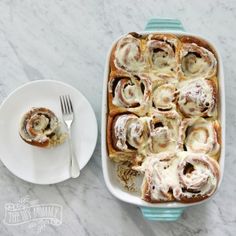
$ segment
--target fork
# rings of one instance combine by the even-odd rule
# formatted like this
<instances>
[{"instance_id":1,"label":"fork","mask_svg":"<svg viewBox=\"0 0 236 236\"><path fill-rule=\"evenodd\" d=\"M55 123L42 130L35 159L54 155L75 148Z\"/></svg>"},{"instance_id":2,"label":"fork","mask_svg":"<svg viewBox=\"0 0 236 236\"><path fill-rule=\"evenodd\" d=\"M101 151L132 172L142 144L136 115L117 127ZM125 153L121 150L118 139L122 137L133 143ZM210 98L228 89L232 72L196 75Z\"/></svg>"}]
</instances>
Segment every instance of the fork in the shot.
<instances>
[{"instance_id":1,"label":"fork","mask_svg":"<svg viewBox=\"0 0 236 236\"><path fill-rule=\"evenodd\" d=\"M62 95L64 96L60 96L60 103L61 107L62 115L63 120L67 128L68 132L68 140L70 152L70 169L71 177L74 178L78 177L80 174L80 169L79 164L75 155L73 148L71 132L71 126L73 122L74 118L73 106L69 95Z\"/></svg>"}]
</instances>

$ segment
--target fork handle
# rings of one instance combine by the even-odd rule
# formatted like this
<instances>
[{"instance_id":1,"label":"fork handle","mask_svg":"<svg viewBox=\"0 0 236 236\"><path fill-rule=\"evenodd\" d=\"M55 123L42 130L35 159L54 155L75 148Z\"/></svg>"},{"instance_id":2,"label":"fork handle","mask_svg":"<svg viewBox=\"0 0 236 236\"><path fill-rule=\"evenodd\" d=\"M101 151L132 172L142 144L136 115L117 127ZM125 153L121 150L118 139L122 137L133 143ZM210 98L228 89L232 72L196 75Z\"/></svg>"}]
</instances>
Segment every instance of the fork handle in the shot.
<instances>
[{"instance_id":1,"label":"fork handle","mask_svg":"<svg viewBox=\"0 0 236 236\"><path fill-rule=\"evenodd\" d=\"M70 169L71 177L74 178L78 177L80 174L80 169L79 164L75 155L73 148L72 140L71 135L71 129L68 129L69 136L68 138L70 153Z\"/></svg>"}]
</instances>

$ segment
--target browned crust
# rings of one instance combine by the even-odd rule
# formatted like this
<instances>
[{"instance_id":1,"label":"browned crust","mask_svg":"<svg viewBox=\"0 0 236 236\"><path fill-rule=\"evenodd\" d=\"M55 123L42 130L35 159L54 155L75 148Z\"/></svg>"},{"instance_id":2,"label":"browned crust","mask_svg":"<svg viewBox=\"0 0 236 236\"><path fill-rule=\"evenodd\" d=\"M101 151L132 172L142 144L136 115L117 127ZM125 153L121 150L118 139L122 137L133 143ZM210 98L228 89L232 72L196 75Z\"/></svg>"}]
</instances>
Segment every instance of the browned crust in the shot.
<instances>
[{"instance_id":1,"label":"browned crust","mask_svg":"<svg viewBox=\"0 0 236 236\"><path fill-rule=\"evenodd\" d=\"M28 141L22 137L20 133L19 134L22 140L29 144L33 146L42 147L40 148L45 148L50 146L50 142L49 139L44 142L37 142L33 140L32 141Z\"/></svg>"},{"instance_id":2,"label":"browned crust","mask_svg":"<svg viewBox=\"0 0 236 236\"><path fill-rule=\"evenodd\" d=\"M216 119L213 124L215 131L217 135L217 140L219 144L222 144L221 132L221 128L220 124Z\"/></svg>"},{"instance_id":3,"label":"browned crust","mask_svg":"<svg viewBox=\"0 0 236 236\"><path fill-rule=\"evenodd\" d=\"M208 42L202 39L191 36L180 36L179 38L182 44L183 43L194 43L201 47L205 48L210 51L215 55L216 58L217 56L217 55L213 47L211 45L210 46Z\"/></svg>"},{"instance_id":4,"label":"browned crust","mask_svg":"<svg viewBox=\"0 0 236 236\"><path fill-rule=\"evenodd\" d=\"M219 124L218 120L216 120L213 122L213 126L216 133L217 139L217 141L220 146L220 148L218 152L213 158L217 161L219 161L221 151L222 139L222 132L220 122Z\"/></svg>"},{"instance_id":5,"label":"browned crust","mask_svg":"<svg viewBox=\"0 0 236 236\"><path fill-rule=\"evenodd\" d=\"M188 204L198 202L206 199L210 197L211 196L199 196L198 194L198 196L190 198L185 197L181 197L181 198L180 200L176 199L174 200L182 203L184 203Z\"/></svg>"}]
</instances>

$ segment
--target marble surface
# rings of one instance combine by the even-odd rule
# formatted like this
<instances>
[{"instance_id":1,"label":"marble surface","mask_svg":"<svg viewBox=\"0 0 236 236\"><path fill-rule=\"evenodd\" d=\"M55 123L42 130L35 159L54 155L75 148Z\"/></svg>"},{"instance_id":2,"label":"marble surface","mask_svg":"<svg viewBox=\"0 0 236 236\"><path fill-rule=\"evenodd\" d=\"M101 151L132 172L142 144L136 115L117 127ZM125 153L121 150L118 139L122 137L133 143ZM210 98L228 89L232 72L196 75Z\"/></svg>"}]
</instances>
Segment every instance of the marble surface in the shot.
<instances>
[{"instance_id":1,"label":"marble surface","mask_svg":"<svg viewBox=\"0 0 236 236\"><path fill-rule=\"evenodd\" d=\"M102 88L103 73L106 54L113 40L120 35L127 32L143 30L148 19L152 17L171 17L180 19L187 31L203 34L214 42L219 48L223 57L226 81L227 125L225 174L221 188L212 201L200 206L192 207L186 210L181 220L172 223L146 222L137 207L121 202L113 197L108 191L104 183L101 166L100 133L95 151L90 162L83 171L79 179L71 179L58 184L47 186L34 185L20 180L9 172L0 161L0 235L34 235L27 225L11 226L3 225L4 211L4 205L9 202L17 202L20 198L29 195L31 199L37 199L42 203L55 203L63 206L63 223L58 227L49 225L39 235L148 235L236 235L236 174L236 107L235 103L236 97L236 52L236 1L232 0L200 1L177 0L145 1L132 1L122 0L116 1L94 0L36 0L0 0L0 102L4 99L12 90L28 81L42 79L53 79L66 82L78 88L88 99L94 108L100 129Z\"/></svg>"}]
</instances>

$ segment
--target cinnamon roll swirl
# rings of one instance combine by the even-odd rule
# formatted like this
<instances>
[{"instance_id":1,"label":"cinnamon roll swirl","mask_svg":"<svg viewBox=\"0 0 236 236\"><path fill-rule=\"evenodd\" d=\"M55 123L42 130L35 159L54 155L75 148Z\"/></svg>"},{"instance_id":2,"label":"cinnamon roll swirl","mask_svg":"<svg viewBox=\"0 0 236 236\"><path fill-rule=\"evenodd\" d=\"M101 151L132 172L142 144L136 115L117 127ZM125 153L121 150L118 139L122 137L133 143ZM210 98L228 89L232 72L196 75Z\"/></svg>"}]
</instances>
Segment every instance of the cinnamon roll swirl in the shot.
<instances>
[{"instance_id":1,"label":"cinnamon roll swirl","mask_svg":"<svg viewBox=\"0 0 236 236\"><path fill-rule=\"evenodd\" d=\"M23 115L21 119L19 132L20 136L23 140L29 144L40 147L51 147L60 144L64 142L66 138L66 134L60 132L60 127L58 119L54 113L50 110L49 109L40 107L41 108L32 108L30 111Z\"/></svg>"},{"instance_id":2,"label":"cinnamon roll swirl","mask_svg":"<svg viewBox=\"0 0 236 236\"><path fill-rule=\"evenodd\" d=\"M144 150L147 145L147 141L149 137L150 133L149 128L149 122L150 122L148 117L139 117L133 114L120 114L110 118L109 124L110 122L108 136L110 141L108 145L109 156L113 159L117 161L131 160L135 158L136 155Z\"/></svg>"},{"instance_id":3,"label":"cinnamon roll swirl","mask_svg":"<svg viewBox=\"0 0 236 236\"><path fill-rule=\"evenodd\" d=\"M179 109L185 117L192 117L196 116L205 117L211 117L215 115L216 115L216 104L217 94L216 87L215 83L211 80L199 79L195 80L191 80L190 82L184 83L184 85L179 89L178 104Z\"/></svg>"},{"instance_id":4,"label":"cinnamon roll swirl","mask_svg":"<svg viewBox=\"0 0 236 236\"><path fill-rule=\"evenodd\" d=\"M183 202L194 202L202 200L212 195L215 191L217 187L219 181L220 171L218 162L204 154L200 154L190 153L185 152L180 154L184 156L183 157L176 168L178 175L179 181L179 185L173 190L173 194L176 200Z\"/></svg>"},{"instance_id":5,"label":"cinnamon roll swirl","mask_svg":"<svg viewBox=\"0 0 236 236\"><path fill-rule=\"evenodd\" d=\"M180 63L181 61L180 74L181 78L185 79L204 78L210 78L216 75L217 65L217 61L213 53L209 50L209 46L203 43L205 42L198 40L197 40L191 37L184 37L181 39L183 43L180 52ZM204 47L200 45L204 45L206 47Z\"/></svg>"},{"instance_id":6,"label":"cinnamon roll swirl","mask_svg":"<svg viewBox=\"0 0 236 236\"><path fill-rule=\"evenodd\" d=\"M178 164L178 160L175 154L170 152L164 152L157 155L147 157L140 168L136 168L140 171L144 172L144 176L141 188L141 198L146 201L154 203L172 201L175 200L172 193L172 189L176 186L178 186L178 175L175 169Z\"/></svg>"},{"instance_id":7,"label":"cinnamon roll swirl","mask_svg":"<svg viewBox=\"0 0 236 236\"><path fill-rule=\"evenodd\" d=\"M190 119L185 119L181 122L179 134L179 147L183 150L184 150L196 153L203 153L208 154L208 155L217 159L220 148L220 143L219 139L220 135L220 126L218 121L214 120L207 120L203 118L188 118Z\"/></svg>"},{"instance_id":8,"label":"cinnamon roll swirl","mask_svg":"<svg viewBox=\"0 0 236 236\"><path fill-rule=\"evenodd\" d=\"M143 115L148 112L148 107L150 102L151 90L152 85L149 77L143 74L139 75L140 76L135 75L135 76L124 74L115 74L113 77L112 75L109 84L109 108L111 113L123 112L127 111L135 113L139 115Z\"/></svg>"},{"instance_id":9,"label":"cinnamon roll swirl","mask_svg":"<svg viewBox=\"0 0 236 236\"><path fill-rule=\"evenodd\" d=\"M111 67L112 71L123 70L121 71L134 72L138 72L143 71L146 65L145 58L143 54L143 49L142 36L136 33L130 33L119 40L112 53L111 62Z\"/></svg>"},{"instance_id":10,"label":"cinnamon roll swirl","mask_svg":"<svg viewBox=\"0 0 236 236\"><path fill-rule=\"evenodd\" d=\"M156 108L163 111L168 110L172 110L170 109L175 108L175 104L177 92L175 85L170 83L166 83L159 86L155 86L152 91L152 105Z\"/></svg>"},{"instance_id":11,"label":"cinnamon roll swirl","mask_svg":"<svg viewBox=\"0 0 236 236\"><path fill-rule=\"evenodd\" d=\"M152 114L151 124L150 139L150 150L148 150L152 153L157 153L162 152L167 150L170 151L175 151L177 148L178 131L178 127L180 124L181 119L179 115L176 111L157 111Z\"/></svg>"},{"instance_id":12,"label":"cinnamon roll swirl","mask_svg":"<svg viewBox=\"0 0 236 236\"><path fill-rule=\"evenodd\" d=\"M150 63L151 65L151 69L155 71L155 73L160 74L172 75L176 74L177 70L178 61L179 61L177 52L177 48L179 44L179 41L177 37L173 35L169 34L161 35L163 34L156 34L152 35L152 34L148 36L147 44L147 48L149 56Z\"/></svg>"}]
</instances>

